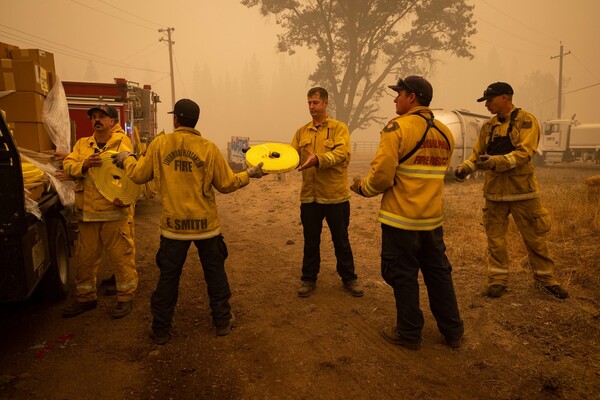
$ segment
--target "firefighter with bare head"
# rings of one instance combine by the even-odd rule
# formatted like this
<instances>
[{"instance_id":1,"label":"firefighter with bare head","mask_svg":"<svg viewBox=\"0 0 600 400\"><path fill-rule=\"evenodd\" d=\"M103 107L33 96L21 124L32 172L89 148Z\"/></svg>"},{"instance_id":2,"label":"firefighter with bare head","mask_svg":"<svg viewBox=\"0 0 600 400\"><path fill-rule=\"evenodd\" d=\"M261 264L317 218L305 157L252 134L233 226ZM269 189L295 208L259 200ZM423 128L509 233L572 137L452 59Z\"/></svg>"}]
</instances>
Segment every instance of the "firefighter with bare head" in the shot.
<instances>
[{"instance_id":1,"label":"firefighter with bare head","mask_svg":"<svg viewBox=\"0 0 600 400\"><path fill-rule=\"evenodd\" d=\"M315 289L321 263L320 247L323 219L327 221L335 251L337 272L341 279L344 290L356 297L363 297L363 289L359 284L348 234L350 215L350 194L347 183L347 173L350 160L350 134L347 125L328 116L328 91L321 87L314 87L307 92L307 104L312 120L298 129L291 141L291 146L299 153L300 163L298 170L302 172L302 185L300 195L300 216L303 228L304 242L304 252L302 264L301 285L297 292L299 297L309 297Z\"/></svg>"},{"instance_id":2,"label":"firefighter with bare head","mask_svg":"<svg viewBox=\"0 0 600 400\"><path fill-rule=\"evenodd\" d=\"M547 247L546 235L550 228L550 216L548 211L543 207L539 198L539 188L535 174L533 160L540 138L540 130L536 118L531 114L513 105L513 88L506 82L497 82L489 85L477 101L484 102L486 107L494 116L483 125L470 157L456 168L454 174L455 178L460 181L470 174L478 170L485 171L483 221L487 236L488 252L488 275L485 292L486 296L497 298L505 293L508 283L508 273L509 259L506 238L510 214L525 243L528 252L529 260L535 281L548 292L559 299L568 298L568 292L561 287L554 274L554 264Z\"/></svg>"},{"instance_id":3,"label":"firefighter with bare head","mask_svg":"<svg viewBox=\"0 0 600 400\"><path fill-rule=\"evenodd\" d=\"M110 105L100 105L87 110L95 133L91 136L78 140L72 151L63 161L63 172L75 181L76 214L79 220L79 231L77 242L78 269L75 281L77 299L63 311L63 317L72 317L96 308L97 300L96 280L103 253L107 254L111 269L116 274L117 304L111 314L113 318L122 318L131 311L133 297L138 285L138 275L136 269L134 253L134 243L131 232L128 206L118 198L111 202L102 195L96 186L93 176L102 164L102 154L106 151L132 151L132 144L125 132L114 132L116 110Z\"/></svg>"}]
</instances>

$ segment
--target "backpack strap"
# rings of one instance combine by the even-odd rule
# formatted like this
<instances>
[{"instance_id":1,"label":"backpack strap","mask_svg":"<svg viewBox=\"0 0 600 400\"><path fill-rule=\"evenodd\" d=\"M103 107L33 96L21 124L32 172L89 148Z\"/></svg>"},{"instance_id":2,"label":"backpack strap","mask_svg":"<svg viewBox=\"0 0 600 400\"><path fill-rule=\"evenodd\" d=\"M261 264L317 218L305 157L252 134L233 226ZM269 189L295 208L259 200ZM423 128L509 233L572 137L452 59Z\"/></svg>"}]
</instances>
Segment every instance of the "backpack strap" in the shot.
<instances>
[{"instance_id":1,"label":"backpack strap","mask_svg":"<svg viewBox=\"0 0 600 400\"><path fill-rule=\"evenodd\" d=\"M449 150L451 147L450 142L446 135L435 125L434 117L433 112L431 118L426 117L420 113L413 114L417 115L424 119L427 123L427 127L424 132L421 138L415 147L407 154L399 160L399 164L401 164L412 156L423 144L426 138L428 131L432 128L436 129L443 137L447 143Z\"/></svg>"}]
</instances>

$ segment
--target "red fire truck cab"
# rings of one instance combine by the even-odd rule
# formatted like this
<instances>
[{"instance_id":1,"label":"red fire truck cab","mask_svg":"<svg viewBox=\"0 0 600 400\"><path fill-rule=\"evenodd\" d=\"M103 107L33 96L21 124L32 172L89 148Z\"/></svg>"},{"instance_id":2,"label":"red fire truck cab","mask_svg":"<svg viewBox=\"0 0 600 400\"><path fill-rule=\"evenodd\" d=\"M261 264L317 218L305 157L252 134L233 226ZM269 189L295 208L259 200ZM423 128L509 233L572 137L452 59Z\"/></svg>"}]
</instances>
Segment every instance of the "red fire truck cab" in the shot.
<instances>
[{"instance_id":1,"label":"red fire truck cab","mask_svg":"<svg viewBox=\"0 0 600 400\"><path fill-rule=\"evenodd\" d=\"M160 100L159 96L151 90L150 84L140 87L138 83L121 78L115 78L113 83L78 82L62 81L67 99L72 128L72 135L75 140L91 135L93 131L87 113L92 106L100 104L108 104L116 108L119 114L119 122L135 144L140 140L148 143L157 135L157 104ZM136 130L139 136L137 140L135 136Z\"/></svg>"}]
</instances>

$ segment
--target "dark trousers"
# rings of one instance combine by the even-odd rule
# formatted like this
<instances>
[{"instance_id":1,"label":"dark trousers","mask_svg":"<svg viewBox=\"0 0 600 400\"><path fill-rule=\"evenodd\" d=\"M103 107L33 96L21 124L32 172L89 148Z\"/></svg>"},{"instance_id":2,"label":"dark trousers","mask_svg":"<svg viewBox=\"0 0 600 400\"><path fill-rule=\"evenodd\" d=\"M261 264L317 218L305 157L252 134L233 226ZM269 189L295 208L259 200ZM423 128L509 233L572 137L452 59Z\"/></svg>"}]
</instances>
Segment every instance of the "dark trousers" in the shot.
<instances>
[{"instance_id":1,"label":"dark trousers","mask_svg":"<svg viewBox=\"0 0 600 400\"><path fill-rule=\"evenodd\" d=\"M197 248L207 287L213 324L218 327L226 325L231 317L231 308L229 302L231 294L226 273L224 267L224 262L228 255L227 248L222 236L220 235L212 238L201 240L174 240L161 236L159 249L155 259L160 271L160 276L156 288L151 297L151 309L153 317L152 329L156 332L167 333L170 329L178 297L179 282L190 244L193 242Z\"/></svg>"},{"instance_id":2,"label":"dark trousers","mask_svg":"<svg viewBox=\"0 0 600 400\"><path fill-rule=\"evenodd\" d=\"M316 282L320 267L320 247L323 218L327 221L331 234L337 260L336 269L343 282L347 283L358 279L355 270L353 256L348 236L348 230L350 214L350 205L348 201L338 204L321 204L314 202L301 204L301 218L304 236L304 250L301 281Z\"/></svg>"},{"instance_id":3,"label":"dark trousers","mask_svg":"<svg viewBox=\"0 0 600 400\"><path fill-rule=\"evenodd\" d=\"M419 292L418 273L420 268L426 286L431 310L436 320L439 331L449 339L456 339L462 337L464 330L463 323L460 317L451 274L452 267L445 253L446 248L443 239L442 226L432 231L411 231L394 228L382 223L382 241L381 270L383 279L393 288L397 312L397 334L404 339L415 341L421 339L421 333L424 323L423 315L419 303Z\"/></svg>"}]
</instances>

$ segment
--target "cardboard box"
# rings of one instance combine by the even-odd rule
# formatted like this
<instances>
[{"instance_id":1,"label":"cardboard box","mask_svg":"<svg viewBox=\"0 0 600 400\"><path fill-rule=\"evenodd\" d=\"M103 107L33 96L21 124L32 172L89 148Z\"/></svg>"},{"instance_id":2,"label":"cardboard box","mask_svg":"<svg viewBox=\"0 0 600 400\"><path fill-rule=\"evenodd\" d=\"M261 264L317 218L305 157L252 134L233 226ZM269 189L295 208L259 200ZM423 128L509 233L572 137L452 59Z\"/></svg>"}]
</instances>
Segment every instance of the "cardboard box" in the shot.
<instances>
[{"instance_id":1,"label":"cardboard box","mask_svg":"<svg viewBox=\"0 0 600 400\"><path fill-rule=\"evenodd\" d=\"M30 60L34 61L48 72L55 74L56 73L53 53L47 52L43 50L37 49L20 49L19 48L11 50L11 58L14 60Z\"/></svg>"},{"instance_id":2,"label":"cardboard box","mask_svg":"<svg viewBox=\"0 0 600 400\"><path fill-rule=\"evenodd\" d=\"M13 92L0 98L0 108L6 112L6 117L8 121L17 122L43 122L42 115L43 105L46 97L36 92Z\"/></svg>"},{"instance_id":3,"label":"cardboard box","mask_svg":"<svg viewBox=\"0 0 600 400\"><path fill-rule=\"evenodd\" d=\"M16 46L0 42L0 58L3 59L7 59L11 58L11 52L20 49Z\"/></svg>"},{"instance_id":4,"label":"cardboard box","mask_svg":"<svg viewBox=\"0 0 600 400\"><path fill-rule=\"evenodd\" d=\"M13 137L18 147L26 148L33 151L40 152L47 151L56 149L54 145L46 131L43 123L29 122L8 122L13 132Z\"/></svg>"},{"instance_id":5,"label":"cardboard box","mask_svg":"<svg viewBox=\"0 0 600 400\"><path fill-rule=\"evenodd\" d=\"M29 60L20 60L0 59L0 90L6 90L29 91L47 95L49 90L49 86L48 73L40 66L33 61Z\"/></svg>"}]
</instances>

